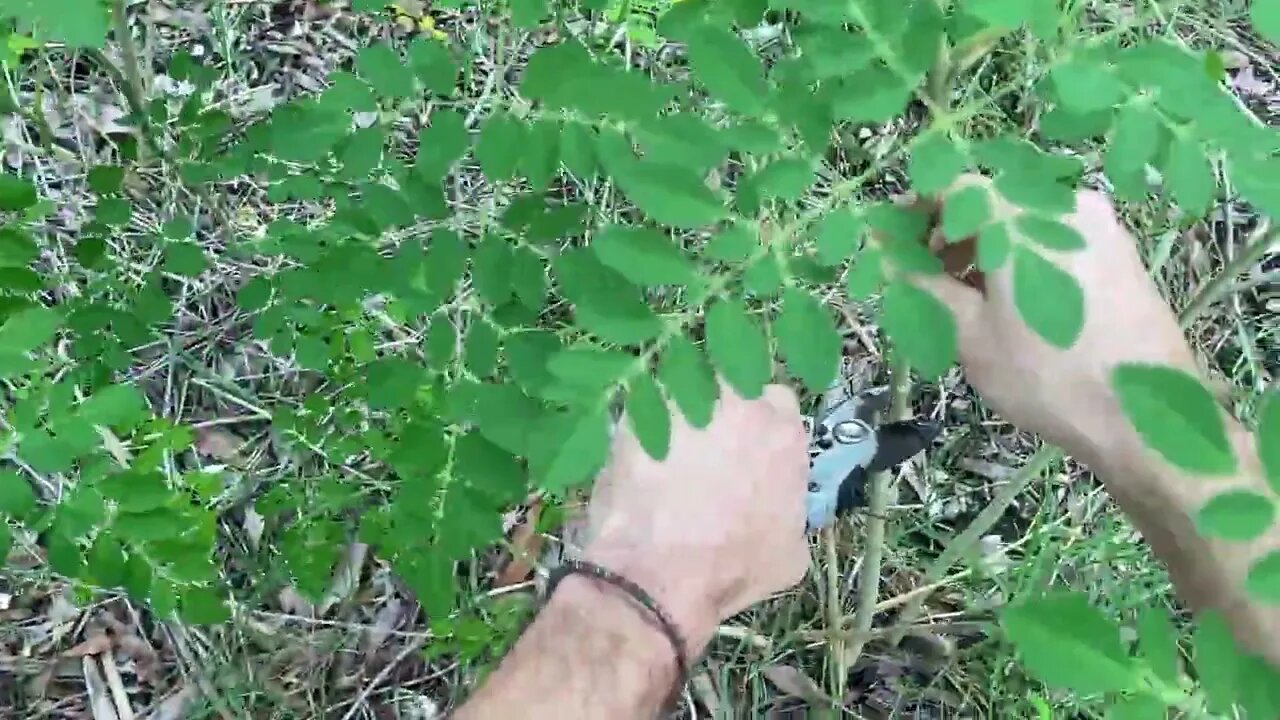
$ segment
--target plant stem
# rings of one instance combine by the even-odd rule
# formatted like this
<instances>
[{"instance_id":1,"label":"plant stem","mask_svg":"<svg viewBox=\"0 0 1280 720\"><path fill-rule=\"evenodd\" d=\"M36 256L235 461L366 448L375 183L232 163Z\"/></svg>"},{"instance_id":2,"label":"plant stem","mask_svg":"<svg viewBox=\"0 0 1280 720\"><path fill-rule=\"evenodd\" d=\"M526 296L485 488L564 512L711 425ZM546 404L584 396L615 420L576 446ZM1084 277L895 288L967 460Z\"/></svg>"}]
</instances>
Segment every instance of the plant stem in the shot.
<instances>
[{"instance_id":1,"label":"plant stem","mask_svg":"<svg viewBox=\"0 0 1280 720\"><path fill-rule=\"evenodd\" d=\"M865 647L875 613L883 559L886 516L892 484L890 470L872 474L868 482L868 506L866 514L865 544L859 576L857 602L852 629L847 638L850 642L842 657L841 670L854 664ZM908 395L910 384L910 367L901 353L890 347L888 351L890 371L890 421L908 420L910 413ZM830 629L836 630L841 627L838 623Z\"/></svg>"},{"instance_id":2,"label":"plant stem","mask_svg":"<svg viewBox=\"0 0 1280 720\"><path fill-rule=\"evenodd\" d=\"M827 627L832 630L840 628L843 616L841 578L838 548L838 530L840 522L838 519L820 533L824 546L826 592L825 614ZM844 638L832 635L829 640L828 648L829 694L838 701L844 696L846 688L847 668L844 662Z\"/></svg>"},{"instance_id":3,"label":"plant stem","mask_svg":"<svg viewBox=\"0 0 1280 720\"><path fill-rule=\"evenodd\" d=\"M123 67L122 71L126 82L123 89L131 107L140 116L139 122L146 123L145 90L140 68L139 54L128 23L126 0L112 0L112 14L114 35L121 51Z\"/></svg>"},{"instance_id":4,"label":"plant stem","mask_svg":"<svg viewBox=\"0 0 1280 720\"><path fill-rule=\"evenodd\" d=\"M1265 220L1251 235L1238 255L1224 267L1223 271L1201 287L1189 303L1179 314L1178 318L1181 325L1185 327L1194 321L1212 304L1230 293L1234 285L1235 278L1249 270L1262 259L1280 238L1280 232L1270 227Z\"/></svg>"}]
</instances>

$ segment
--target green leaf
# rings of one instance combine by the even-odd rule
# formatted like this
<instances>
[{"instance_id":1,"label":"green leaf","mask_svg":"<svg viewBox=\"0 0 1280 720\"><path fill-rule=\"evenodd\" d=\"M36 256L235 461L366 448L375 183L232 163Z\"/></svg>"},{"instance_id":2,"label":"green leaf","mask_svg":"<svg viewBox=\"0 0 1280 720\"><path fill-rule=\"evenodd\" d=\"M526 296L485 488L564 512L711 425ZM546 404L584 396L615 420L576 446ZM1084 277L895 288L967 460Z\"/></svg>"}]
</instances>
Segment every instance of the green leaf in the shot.
<instances>
[{"instance_id":1,"label":"green leaf","mask_svg":"<svg viewBox=\"0 0 1280 720\"><path fill-rule=\"evenodd\" d=\"M444 229L437 229L431 234L423 265L426 287L445 298L453 296L456 284L464 272L468 254L467 244L453 231Z\"/></svg>"},{"instance_id":2,"label":"green leaf","mask_svg":"<svg viewBox=\"0 0 1280 720\"><path fill-rule=\"evenodd\" d=\"M495 114L488 118L480 132L475 151L475 155L486 178L493 182L509 180L514 176L522 155L523 147L527 136L526 127L513 117L503 114Z\"/></svg>"},{"instance_id":3,"label":"green leaf","mask_svg":"<svg viewBox=\"0 0 1280 720\"><path fill-rule=\"evenodd\" d=\"M16 17L20 26L41 41L63 42L74 48L102 48L109 28L109 17L105 5L95 0L65 0L51 3L47 0L10 0L2 4L4 14Z\"/></svg>"},{"instance_id":4,"label":"green leaf","mask_svg":"<svg viewBox=\"0 0 1280 720\"><path fill-rule=\"evenodd\" d=\"M1201 508L1196 517L1197 528L1203 536L1241 542L1257 538L1271 527L1276 514L1273 502L1266 496L1247 490L1223 491L1213 497Z\"/></svg>"},{"instance_id":5,"label":"green leaf","mask_svg":"<svg viewBox=\"0 0 1280 720\"><path fill-rule=\"evenodd\" d=\"M1063 349L1071 347L1079 337L1084 325L1084 293L1075 279L1052 262L1025 246L1019 245L1013 249L1013 269L1014 301L1020 315L1030 328L1052 345Z\"/></svg>"},{"instance_id":6,"label":"green leaf","mask_svg":"<svg viewBox=\"0 0 1280 720\"><path fill-rule=\"evenodd\" d=\"M883 284L885 279L883 264L883 252L869 243L861 251L851 265L846 277L846 287L850 297L861 300L867 300L878 291Z\"/></svg>"},{"instance_id":7,"label":"green leaf","mask_svg":"<svg viewBox=\"0 0 1280 720\"><path fill-rule=\"evenodd\" d=\"M797 157L790 157L777 160L763 167L748 179L753 189L760 200L772 198L784 201L795 201L801 199L815 179L814 169L809 162Z\"/></svg>"},{"instance_id":8,"label":"green leaf","mask_svg":"<svg viewBox=\"0 0 1280 720\"><path fill-rule=\"evenodd\" d=\"M423 88L432 93L444 96L451 96L455 90L459 69L445 44L419 36L408 46L408 57L409 65Z\"/></svg>"},{"instance_id":9,"label":"green leaf","mask_svg":"<svg viewBox=\"0 0 1280 720\"><path fill-rule=\"evenodd\" d=\"M731 149L720 132L696 114L687 112L676 112L663 115L641 122L634 131L647 159L666 164L676 165L704 172L720 164Z\"/></svg>"},{"instance_id":10,"label":"green leaf","mask_svg":"<svg viewBox=\"0 0 1280 720\"><path fill-rule=\"evenodd\" d=\"M735 223L728 224L712 237L703 248L703 252L708 258L723 262L742 262L748 259L758 246L758 241L752 229L742 224Z\"/></svg>"},{"instance_id":11,"label":"green leaf","mask_svg":"<svg viewBox=\"0 0 1280 720\"><path fill-rule=\"evenodd\" d=\"M1011 253L1013 245L1011 236L1005 223L993 223L984 227L978 237L978 244L976 254L976 267L983 272L994 272L1004 265Z\"/></svg>"},{"instance_id":12,"label":"green leaf","mask_svg":"<svg viewBox=\"0 0 1280 720\"><path fill-rule=\"evenodd\" d=\"M722 101L732 110L747 116L758 117L765 113L768 90L761 61L735 34L724 28L710 25L702 25L692 31L687 39L688 56L691 72L713 96Z\"/></svg>"},{"instance_id":13,"label":"green leaf","mask_svg":"<svg viewBox=\"0 0 1280 720\"><path fill-rule=\"evenodd\" d=\"M560 123L553 120L541 119L535 121L528 127L523 148L521 152L519 167L535 191L545 190L554 176L559 164L559 154L558 149L561 130Z\"/></svg>"},{"instance_id":14,"label":"green leaf","mask_svg":"<svg viewBox=\"0 0 1280 720\"><path fill-rule=\"evenodd\" d=\"M688 229L697 229L716 222L727 215L727 210L719 197L694 173L683 167L654 162L639 161L632 157L622 157L620 162L605 163L610 173L632 202L658 223Z\"/></svg>"},{"instance_id":15,"label":"green leaf","mask_svg":"<svg viewBox=\"0 0 1280 720\"><path fill-rule=\"evenodd\" d=\"M587 247L562 252L554 261L554 268L563 296L574 304L574 314L581 326L607 340L619 344L635 344L651 339L661 332L662 324L636 287L615 271L600 263Z\"/></svg>"},{"instance_id":16,"label":"green leaf","mask_svg":"<svg viewBox=\"0 0 1280 720\"><path fill-rule=\"evenodd\" d=\"M202 249L194 243L186 242L170 242L165 245L164 256L165 254L164 269L168 272L189 277L196 277L205 271L209 266L209 262Z\"/></svg>"},{"instance_id":17,"label":"green leaf","mask_svg":"<svg viewBox=\"0 0 1280 720\"><path fill-rule=\"evenodd\" d=\"M561 350L547 361L547 370L554 376L565 382L598 391L607 389L624 379L635 367L637 360L633 354L618 350L611 350L583 344Z\"/></svg>"},{"instance_id":18,"label":"green leaf","mask_svg":"<svg viewBox=\"0 0 1280 720\"><path fill-rule=\"evenodd\" d=\"M22 476L11 470L0 470L0 516L5 515L20 521L25 519L37 506L37 498L29 481ZM0 525L4 520L0 517Z\"/></svg>"},{"instance_id":19,"label":"green leaf","mask_svg":"<svg viewBox=\"0 0 1280 720\"><path fill-rule=\"evenodd\" d=\"M533 251L525 247L515 247L512 252L510 271L512 291L524 306L532 310L540 310L545 303L548 290L548 281L542 259Z\"/></svg>"},{"instance_id":20,"label":"green leaf","mask_svg":"<svg viewBox=\"0 0 1280 720\"><path fill-rule=\"evenodd\" d=\"M1058 251L1071 251L1083 249L1086 245L1083 237L1076 229L1057 220L1052 218L1027 214L1022 214L1016 218L1015 223L1019 231L1027 238L1045 248Z\"/></svg>"},{"instance_id":21,"label":"green leaf","mask_svg":"<svg viewBox=\"0 0 1280 720\"><path fill-rule=\"evenodd\" d=\"M27 180L5 173L0 173L0 211L21 211L36 204L38 199L34 185Z\"/></svg>"},{"instance_id":22,"label":"green leaf","mask_svg":"<svg viewBox=\"0 0 1280 720\"><path fill-rule=\"evenodd\" d=\"M1109 108L1123 101L1131 92L1118 77L1104 64L1090 58L1077 57L1054 68L1050 76L1059 99L1067 107L1078 112L1085 113Z\"/></svg>"},{"instance_id":23,"label":"green leaf","mask_svg":"<svg viewBox=\"0 0 1280 720\"><path fill-rule=\"evenodd\" d=\"M753 399L759 397L772 376L772 357L767 336L757 323L750 318L741 302L726 298L713 304L706 315L705 332L707 351L712 362L728 384L735 388L744 399Z\"/></svg>"},{"instance_id":24,"label":"green leaf","mask_svg":"<svg viewBox=\"0 0 1280 720\"><path fill-rule=\"evenodd\" d=\"M912 97L913 87L904 83L899 76L885 67L873 66L854 74L839 85L832 94L832 112L834 119L865 123L876 123L887 122L901 115L905 110Z\"/></svg>"},{"instance_id":25,"label":"green leaf","mask_svg":"<svg viewBox=\"0 0 1280 720\"><path fill-rule=\"evenodd\" d=\"M376 410L394 410L412 403L418 388L425 380L423 369L407 359L395 357L377 359L363 368L365 394L370 408Z\"/></svg>"},{"instance_id":26,"label":"green leaf","mask_svg":"<svg viewBox=\"0 0 1280 720\"><path fill-rule=\"evenodd\" d=\"M597 165L594 151L595 139L591 127L583 123L572 121L565 121L562 128L559 145L560 161L566 170L582 180L595 175Z\"/></svg>"},{"instance_id":27,"label":"green leaf","mask_svg":"<svg viewBox=\"0 0 1280 720\"><path fill-rule=\"evenodd\" d=\"M670 449L671 433L671 413L658 385L648 373L642 373L630 381L626 407L626 413L633 431L641 445L652 458L660 461L666 458Z\"/></svg>"},{"instance_id":28,"label":"green leaf","mask_svg":"<svg viewBox=\"0 0 1280 720\"><path fill-rule=\"evenodd\" d=\"M1119 628L1098 609L1092 606L1084 594L1059 591L1007 608L1000 613L1001 624L1030 672L1054 688L1066 689L1085 695L1136 689L1140 684L1133 665L1120 639Z\"/></svg>"},{"instance_id":29,"label":"green leaf","mask_svg":"<svg viewBox=\"0 0 1280 720\"><path fill-rule=\"evenodd\" d=\"M960 7L967 13L981 20L988 25L1000 28L1014 29L1031 20L1035 14L1035 0L962 0Z\"/></svg>"},{"instance_id":30,"label":"green leaf","mask_svg":"<svg viewBox=\"0 0 1280 720\"><path fill-rule=\"evenodd\" d=\"M124 168L116 165L102 165L93 167L87 174L87 180L91 190L98 194L113 194L119 192L122 186L124 178Z\"/></svg>"},{"instance_id":31,"label":"green leaf","mask_svg":"<svg viewBox=\"0 0 1280 720\"><path fill-rule=\"evenodd\" d=\"M7 566L7 560L13 544L12 530L7 523L0 519L0 567Z\"/></svg>"},{"instance_id":32,"label":"green leaf","mask_svg":"<svg viewBox=\"0 0 1280 720\"><path fill-rule=\"evenodd\" d=\"M610 440L610 421L608 411L602 408L585 408L565 413L553 420L546 421L536 432L532 444L530 463L534 474L541 479L541 487L551 492L562 493L591 479L607 459Z\"/></svg>"},{"instance_id":33,"label":"green leaf","mask_svg":"<svg viewBox=\"0 0 1280 720\"><path fill-rule=\"evenodd\" d=\"M1 227L0 232L0 267L24 267L37 258L39 253L39 247L31 235L22 229L11 227ZM84 242L83 237L80 242Z\"/></svg>"},{"instance_id":34,"label":"green leaf","mask_svg":"<svg viewBox=\"0 0 1280 720\"><path fill-rule=\"evenodd\" d=\"M497 330L487 321L475 319L469 328L463 343L463 361L468 370L478 377L485 377L493 373L497 365L500 341Z\"/></svg>"},{"instance_id":35,"label":"green leaf","mask_svg":"<svg viewBox=\"0 0 1280 720\"><path fill-rule=\"evenodd\" d=\"M516 27L532 30L540 25L542 21L550 12L546 0L511 0L511 18Z\"/></svg>"},{"instance_id":36,"label":"green leaf","mask_svg":"<svg viewBox=\"0 0 1280 720\"><path fill-rule=\"evenodd\" d=\"M1158 678L1172 686L1177 686L1180 674L1180 654L1176 635L1167 611L1161 607L1149 607L1141 610L1137 620L1138 648L1139 655Z\"/></svg>"},{"instance_id":37,"label":"green leaf","mask_svg":"<svg viewBox=\"0 0 1280 720\"><path fill-rule=\"evenodd\" d=\"M22 353L34 351L53 339L63 322L63 317L55 310L41 306L37 306L22 310L10 316L0 328L0 347L7 353Z\"/></svg>"},{"instance_id":38,"label":"green leaf","mask_svg":"<svg viewBox=\"0 0 1280 720\"><path fill-rule=\"evenodd\" d=\"M825 265L834 266L841 264L857 251L866 227L866 222L860 214L846 206L831 211L819 221L816 232L817 238L816 244L818 260Z\"/></svg>"},{"instance_id":39,"label":"green leaf","mask_svg":"<svg viewBox=\"0 0 1280 720\"><path fill-rule=\"evenodd\" d=\"M1105 164L1108 174L1116 173L1123 174L1141 172L1156 153L1159 137L1159 117L1148 102L1136 101L1122 106L1117 113L1113 133L1107 146L1105 158Z\"/></svg>"},{"instance_id":40,"label":"green leaf","mask_svg":"<svg viewBox=\"0 0 1280 720\"><path fill-rule=\"evenodd\" d=\"M706 427L712 417L719 390L713 371L705 356L693 343L683 336L678 336L671 341L663 353L658 377L691 426L698 428Z\"/></svg>"},{"instance_id":41,"label":"green leaf","mask_svg":"<svg viewBox=\"0 0 1280 720\"><path fill-rule=\"evenodd\" d=\"M150 418L145 399L133 385L117 384L100 389L84 400L77 408L77 415L82 419L95 425L118 428L131 428Z\"/></svg>"},{"instance_id":42,"label":"green leaf","mask_svg":"<svg viewBox=\"0 0 1280 720\"><path fill-rule=\"evenodd\" d=\"M1215 197L1217 187L1213 167L1206 156L1204 147L1193 137L1185 135L1175 138L1170 145L1168 159L1164 170L1166 183L1174 199L1185 212L1196 217L1204 215L1209 209Z\"/></svg>"},{"instance_id":43,"label":"green leaf","mask_svg":"<svg viewBox=\"0 0 1280 720\"><path fill-rule=\"evenodd\" d=\"M1246 589L1249 596L1255 600L1271 605L1280 605L1280 551L1272 551L1254 563L1250 569L1246 581Z\"/></svg>"},{"instance_id":44,"label":"green leaf","mask_svg":"<svg viewBox=\"0 0 1280 720\"><path fill-rule=\"evenodd\" d=\"M949 188L968 166L968 159L944 132L934 130L917 139L913 145L908 167L908 173L915 191L923 195L939 194Z\"/></svg>"},{"instance_id":45,"label":"green leaf","mask_svg":"<svg viewBox=\"0 0 1280 720\"><path fill-rule=\"evenodd\" d=\"M1255 434L1256 444L1265 477L1274 491L1280 494L1280 392L1273 392L1263 398Z\"/></svg>"},{"instance_id":46,"label":"green leaf","mask_svg":"<svg viewBox=\"0 0 1280 720\"><path fill-rule=\"evenodd\" d=\"M641 286L660 285L686 285L695 281L699 270L683 249L669 237L653 229L635 226L611 225L593 239L590 246L602 263L611 268L634 283Z\"/></svg>"},{"instance_id":47,"label":"green leaf","mask_svg":"<svg viewBox=\"0 0 1280 720\"><path fill-rule=\"evenodd\" d=\"M1280 46L1280 3L1275 0L1255 0L1251 3L1250 20L1255 30L1270 41L1274 46Z\"/></svg>"},{"instance_id":48,"label":"green leaf","mask_svg":"<svg viewBox=\"0 0 1280 720\"><path fill-rule=\"evenodd\" d=\"M1239 698L1240 667L1243 656L1233 637L1230 626L1218 611L1210 610L1199 613L1193 639L1193 664L1201 689L1208 699L1208 707L1211 712L1229 714L1232 706Z\"/></svg>"},{"instance_id":49,"label":"green leaf","mask_svg":"<svg viewBox=\"0 0 1280 720\"><path fill-rule=\"evenodd\" d=\"M438 109L431 114L431 126L422 130L420 134L415 171L426 179L442 180L450 169L465 153L470 144L470 136L465 125L465 118L456 111L448 109Z\"/></svg>"},{"instance_id":50,"label":"green leaf","mask_svg":"<svg viewBox=\"0 0 1280 720\"><path fill-rule=\"evenodd\" d=\"M486 236L479 244L473 255L472 282L478 295L491 305L500 306L511 298L513 292L512 279L512 257L513 249L511 243L504 238L492 234Z\"/></svg>"},{"instance_id":51,"label":"green leaf","mask_svg":"<svg viewBox=\"0 0 1280 720\"><path fill-rule=\"evenodd\" d=\"M1112 374L1111 383L1130 422L1150 447L1175 466L1189 472L1210 475L1228 475L1236 470L1236 460L1226 433L1222 410L1208 390L1193 376L1184 371L1167 366L1127 363L1116 367Z\"/></svg>"},{"instance_id":52,"label":"green leaf","mask_svg":"<svg viewBox=\"0 0 1280 720\"><path fill-rule=\"evenodd\" d=\"M956 361L958 333L954 318L948 308L932 294L901 279L895 279L886 287L883 298L881 317L882 325L898 349L923 376L933 378L941 376Z\"/></svg>"},{"instance_id":53,"label":"green leaf","mask_svg":"<svg viewBox=\"0 0 1280 720\"><path fill-rule=\"evenodd\" d=\"M944 234L949 241L955 242L975 234L987 222L991 215L990 204L986 188L978 186L968 186L945 198L942 215L942 227Z\"/></svg>"},{"instance_id":54,"label":"green leaf","mask_svg":"<svg viewBox=\"0 0 1280 720\"><path fill-rule=\"evenodd\" d=\"M398 54L389 44L378 43L362 49L357 53L355 64L357 72L361 78L367 81L377 94L387 98L412 98L415 94L413 75L401 60Z\"/></svg>"},{"instance_id":55,"label":"green leaf","mask_svg":"<svg viewBox=\"0 0 1280 720\"><path fill-rule=\"evenodd\" d=\"M781 310L774 327L779 350L793 375L801 380L811 391L822 392L830 388L836 379L842 354L842 340L829 311L810 292L792 287L785 291Z\"/></svg>"},{"instance_id":56,"label":"green leaf","mask_svg":"<svg viewBox=\"0 0 1280 720\"><path fill-rule=\"evenodd\" d=\"M516 455L528 455L530 439L543 414L543 407L514 384L479 383L475 389L474 419L481 434L496 445Z\"/></svg>"}]
</instances>

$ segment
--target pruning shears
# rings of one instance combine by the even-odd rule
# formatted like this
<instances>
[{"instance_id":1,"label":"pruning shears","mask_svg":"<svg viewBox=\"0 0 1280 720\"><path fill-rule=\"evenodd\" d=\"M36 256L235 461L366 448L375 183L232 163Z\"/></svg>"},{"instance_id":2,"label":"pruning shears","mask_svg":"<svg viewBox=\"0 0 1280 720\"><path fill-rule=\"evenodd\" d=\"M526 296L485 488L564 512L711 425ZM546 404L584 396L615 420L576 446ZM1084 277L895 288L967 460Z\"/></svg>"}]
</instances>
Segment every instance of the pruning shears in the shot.
<instances>
[{"instance_id":1,"label":"pruning shears","mask_svg":"<svg viewBox=\"0 0 1280 720\"><path fill-rule=\"evenodd\" d=\"M806 419L810 429L810 466L806 504L808 531L819 530L833 523L837 517L866 503L865 488L869 474L891 468L918 454L930 445L941 429L938 424L917 420L909 420L878 425L877 416L887 408L889 398L887 388L853 391L846 381L825 394L815 415Z\"/></svg>"}]
</instances>

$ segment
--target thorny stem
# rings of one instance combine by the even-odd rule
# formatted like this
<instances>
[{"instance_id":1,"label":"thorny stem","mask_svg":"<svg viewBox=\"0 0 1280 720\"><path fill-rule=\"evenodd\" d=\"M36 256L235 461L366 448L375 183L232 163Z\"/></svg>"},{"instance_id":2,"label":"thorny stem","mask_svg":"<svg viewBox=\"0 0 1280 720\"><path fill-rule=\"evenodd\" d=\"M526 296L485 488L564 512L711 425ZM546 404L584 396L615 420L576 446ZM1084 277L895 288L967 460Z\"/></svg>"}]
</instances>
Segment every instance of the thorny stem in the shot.
<instances>
[{"instance_id":1,"label":"thorny stem","mask_svg":"<svg viewBox=\"0 0 1280 720\"><path fill-rule=\"evenodd\" d=\"M1064 451L1056 446L1044 445L1028 461L996 494L987 505L962 532L949 542L943 551L929 567L922 581L924 585L935 583L995 525L1012 502L1051 465L1064 456ZM1223 271L1201 287L1179 316L1179 323L1185 330L1206 308L1232 291L1234 279L1257 263L1280 238L1280 233L1264 224L1255 231L1238 256L1225 266ZM915 622L922 610L928 594L921 594L904 606L897 619L900 627L906 628ZM900 630L889 638L890 644L898 644L905 630ZM855 627L847 633L851 636L858 631L855 618Z\"/></svg>"}]
</instances>

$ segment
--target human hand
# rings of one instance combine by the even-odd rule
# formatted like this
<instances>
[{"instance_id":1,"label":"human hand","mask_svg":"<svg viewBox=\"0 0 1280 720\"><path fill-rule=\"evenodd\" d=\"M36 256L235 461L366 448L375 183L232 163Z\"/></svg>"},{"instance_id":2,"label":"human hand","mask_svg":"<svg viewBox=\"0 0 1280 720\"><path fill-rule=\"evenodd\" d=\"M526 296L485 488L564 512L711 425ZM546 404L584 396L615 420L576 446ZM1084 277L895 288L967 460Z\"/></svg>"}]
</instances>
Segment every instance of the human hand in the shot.
<instances>
[{"instance_id":1,"label":"human hand","mask_svg":"<svg viewBox=\"0 0 1280 720\"><path fill-rule=\"evenodd\" d=\"M717 622L801 581L809 562L805 528L805 500L808 463L804 425L795 395L784 386L770 385L758 400L744 400L723 383L711 423L705 429L693 429L674 411L670 452L664 461L655 461L643 450L625 422L619 424L609 462L597 480L588 512L589 538L583 558L613 570L643 587L674 619L695 655L709 639Z\"/></svg>"},{"instance_id":2,"label":"human hand","mask_svg":"<svg viewBox=\"0 0 1280 720\"><path fill-rule=\"evenodd\" d=\"M1170 365L1195 373L1197 365L1174 316L1150 278L1138 254L1136 242L1117 217L1110 201L1101 192L1078 192L1076 211L1061 220L1079 232L1087 244L1083 250L1064 252L1036 249L1076 279L1085 295L1084 327L1075 345L1065 350L1050 345L1025 324L1015 306L1010 262L985 277L985 295L948 275L914 278L948 305L956 317L959 334L959 352L969 380L995 409L1022 428L1039 433L1076 454L1099 455L1112 440L1133 435L1109 383L1112 370L1121 362L1146 362ZM1021 212L992 191L990 195L995 219L1008 218ZM973 175L963 177L956 186L992 186L988 179Z\"/></svg>"}]
</instances>

